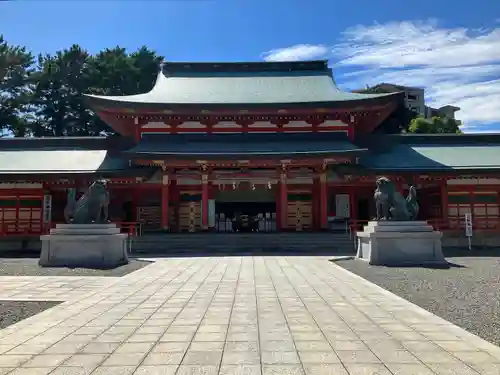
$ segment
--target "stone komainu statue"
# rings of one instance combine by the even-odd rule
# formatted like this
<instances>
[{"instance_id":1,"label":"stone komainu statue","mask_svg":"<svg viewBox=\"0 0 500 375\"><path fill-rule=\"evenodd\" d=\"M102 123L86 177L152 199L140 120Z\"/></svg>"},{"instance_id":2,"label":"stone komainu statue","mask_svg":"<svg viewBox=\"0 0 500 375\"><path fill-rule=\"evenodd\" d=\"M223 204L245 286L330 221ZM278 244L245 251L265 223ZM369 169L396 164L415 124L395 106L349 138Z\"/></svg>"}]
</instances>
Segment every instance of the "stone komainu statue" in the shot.
<instances>
[{"instance_id":1,"label":"stone komainu statue","mask_svg":"<svg viewBox=\"0 0 500 375\"><path fill-rule=\"evenodd\" d=\"M377 215L376 220L398 220L402 221L409 220L415 220L419 211L419 206L416 197L416 188L410 185L408 197L405 199L401 193L397 192L394 183L384 176L376 180L377 187L374 194Z\"/></svg>"},{"instance_id":2,"label":"stone komainu statue","mask_svg":"<svg viewBox=\"0 0 500 375\"><path fill-rule=\"evenodd\" d=\"M65 218L68 223L81 224L108 223L108 208L110 199L106 180L96 180L91 184L83 195L76 202L75 200L73 191L68 191L68 202L64 212Z\"/></svg>"}]
</instances>

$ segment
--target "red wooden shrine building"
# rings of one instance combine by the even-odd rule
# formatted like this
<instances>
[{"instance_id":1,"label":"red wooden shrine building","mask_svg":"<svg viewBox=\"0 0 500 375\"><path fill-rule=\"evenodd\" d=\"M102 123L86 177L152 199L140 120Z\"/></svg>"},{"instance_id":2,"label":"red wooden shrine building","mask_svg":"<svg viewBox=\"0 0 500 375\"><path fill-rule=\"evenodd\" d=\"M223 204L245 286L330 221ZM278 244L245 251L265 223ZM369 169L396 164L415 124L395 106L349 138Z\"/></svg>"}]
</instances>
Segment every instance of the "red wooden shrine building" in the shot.
<instances>
[{"instance_id":1,"label":"red wooden shrine building","mask_svg":"<svg viewBox=\"0 0 500 375\"><path fill-rule=\"evenodd\" d=\"M41 234L57 222L62 222L68 189L84 189L93 178L104 177L110 181L111 202L110 211L112 222L140 223L144 231L196 232L201 231L232 231L232 221L237 215L246 214L261 218L259 231L307 231L326 230L335 219L349 219L353 225L374 216L373 195L375 179L381 175L390 176L405 195L409 183L417 185L421 219L430 220L443 230L459 230L463 225L463 214L473 213L476 228L493 231L498 229L500 180L500 137L493 135L408 135L394 134L404 103L404 94L365 94L342 92L336 85L326 61L301 62L203 63L164 63L151 92L128 96L87 96L88 105L121 136L112 137L8 139L0 139L0 221L2 235Z\"/></svg>"}]
</instances>

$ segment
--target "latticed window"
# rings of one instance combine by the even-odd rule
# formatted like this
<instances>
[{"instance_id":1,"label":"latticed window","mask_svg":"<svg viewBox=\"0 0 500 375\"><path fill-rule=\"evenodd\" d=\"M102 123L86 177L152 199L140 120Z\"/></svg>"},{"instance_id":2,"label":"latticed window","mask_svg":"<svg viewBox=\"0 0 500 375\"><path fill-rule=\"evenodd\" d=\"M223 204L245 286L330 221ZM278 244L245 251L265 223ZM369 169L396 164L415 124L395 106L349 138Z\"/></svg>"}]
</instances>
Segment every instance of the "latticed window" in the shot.
<instances>
[{"instance_id":1,"label":"latticed window","mask_svg":"<svg viewBox=\"0 0 500 375\"><path fill-rule=\"evenodd\" d=\"M42 208L43 204L41 195L34 195L19 193L0 195L0 215L1 231L3 234L42 233Z\"/></svg>"},{"instance_id":2,"label":"latticed window","mask_svg":"<svg viewBox=\"0 0 500 375\"><path fill-rule=\"evenodd\" d=\"M426 193L427 202L427 211L426 216L430 219L434 219L441 218L442 214L442 208L441 193L439 192L429 192L431 193Z\"/></svg>"},{"instance_id":3,"label":"latticed window","mask_svg":"<svg viewBox=\"0 0 500 375\"><path fill-rule=\"evenodd\" d=\"M464 216L468 213L472 213L473 225L479 229L492 229L498 227L498 221L500 216L498 192L490 191L476 191L472 192L450 192L448 196L448 214L451 228L462 228L464 225Z\"/></svg>"}]
</instances>

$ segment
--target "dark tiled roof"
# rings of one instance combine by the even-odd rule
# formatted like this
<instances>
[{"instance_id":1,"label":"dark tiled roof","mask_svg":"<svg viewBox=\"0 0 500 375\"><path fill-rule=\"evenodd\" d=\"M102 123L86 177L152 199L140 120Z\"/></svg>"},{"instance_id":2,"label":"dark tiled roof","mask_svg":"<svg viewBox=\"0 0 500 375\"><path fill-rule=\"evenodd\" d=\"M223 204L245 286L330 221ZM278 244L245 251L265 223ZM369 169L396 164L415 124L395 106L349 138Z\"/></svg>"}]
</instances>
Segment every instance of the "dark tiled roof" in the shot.
<instances>
[{"instance_id":1,"label":"dark tiled roof","mask_svg":"<svg viewBox=\"0 0 500 375\"><path fill-rule=\"evenodd\" d=\"M470 137L465 135L452 137L429 137L421 136L413 138L398 137L401 143L386 144L374 153L375 148L371 148L373 153L367 153L360 158L360 165L372 170L423 171L470 170L487 170L500 169L500 143L494 143L484 142L484 136L482 142L475 136Z\"/></svg>"},{"instance_id":2,"label":"dark tiled roof","mask_svg":"<svg viewBox=\"0 0 500 375\"><path fill-rule=\"evenodd\" d=\"M270 62L259 61L249 62L165 62L162 66L162 71L167 75L182 73L186 74L193 73L226 73L230 72L241 73L283 72L300 71L304 72L311 71L319 71L328 69L328 60L311 60L309 61L292 61Z\"/></svg>"},{"instance_id":3,"label":"dark tiled roof","mask_svg":"<svg viewBox=\"0 0 500 375\"><path fill-rule=\"evenodd\" d=\"M135 147L126 152L135 156L148 155L194 157L254 157L295 156L300 155L309 156L335 154L356 154L364 151L350 142L344 134L330 133L275 133L265 134L211 134L207 135L189 134L164 135L154 134L144 135L140 143Z\"/></svg>"}]
</instances>

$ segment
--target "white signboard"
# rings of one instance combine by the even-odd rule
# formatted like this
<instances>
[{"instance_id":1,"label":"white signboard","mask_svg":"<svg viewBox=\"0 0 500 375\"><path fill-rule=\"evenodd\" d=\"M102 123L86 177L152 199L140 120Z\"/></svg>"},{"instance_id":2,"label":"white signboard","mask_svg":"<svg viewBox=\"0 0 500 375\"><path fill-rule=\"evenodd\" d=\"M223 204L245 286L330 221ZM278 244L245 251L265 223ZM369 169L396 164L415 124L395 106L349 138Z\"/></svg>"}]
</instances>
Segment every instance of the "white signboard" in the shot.
<instances>
[{"instance_id":1,"label":"white signboard","mask_svg":"<svg viewBox=\"0 0 500 375\"><path fill-rule=\"evenodd\" d=\"M44 224L49 224L50 226L51 218L52 203L52 199L51 195L44 195L43 206L43 220Z\"/></svg>"},{"instance_id":2,"label":"white signboard","mask_svg":"<svg viewBox=\"0 0 500 375\"><path fill-rule=\"evenodd\" d=\"M471 213L466 213L464 219L465 217L465 234L468 238L469 246L469 250L471 250L471 238L473 234L472 222L472 218Z\"/></svg>"},{"instance_id":3,"label":"white signboard","mask_svg":"<svg viewBox=\"0 0 500 375\"><path fill-rule=\"evenodd\" d=\"M215 221L216 217L215 210L215 201L214 199L210 199L209 201L208 199L208 225L210 228L215 227Z\"/></svg>"},{"instance_id":4,"label":"white signboard","mask_svg":"<svg viewBox=\"0 0 500 375\"><path fill-rule=\"evenodd\" d=\"M348 194L336 194L335 198L336 200L336 217L350 218L350 205L349 198L350 198Z\"/></svg>"},{"instance_id":5,"label":"white signboard","mask_svg":"<svg viewBox=\"0 0 500 375\"><path fill-rule=\"evenodd\" d=\"M466 213L465 216L465 235L468 237L472 237L472 226L471 215L470 213Z\"/></svg>"}]
</instances>

